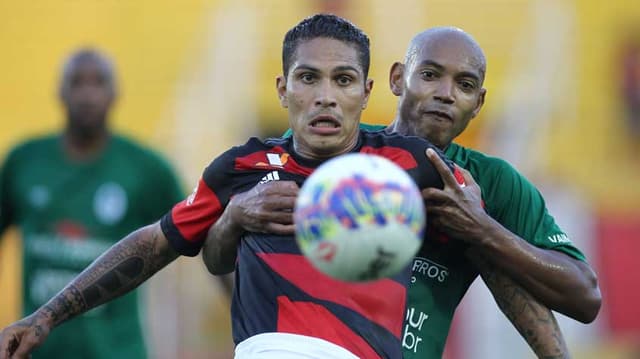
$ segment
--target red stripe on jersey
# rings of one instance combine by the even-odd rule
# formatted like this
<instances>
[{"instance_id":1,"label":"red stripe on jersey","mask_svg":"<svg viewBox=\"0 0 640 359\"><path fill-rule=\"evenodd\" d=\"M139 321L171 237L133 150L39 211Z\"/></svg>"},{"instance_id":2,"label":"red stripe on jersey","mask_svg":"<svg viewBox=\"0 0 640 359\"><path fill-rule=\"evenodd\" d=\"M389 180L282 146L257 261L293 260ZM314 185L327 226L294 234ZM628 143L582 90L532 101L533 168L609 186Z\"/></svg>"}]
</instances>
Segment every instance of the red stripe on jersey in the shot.
<instances>
[{"instance_id":1,"label":"red stripe on jersey","mask_svg":"<svg viewBox=\"0 0 640 359\"><path fill-rule=\"evenodd\" d=\"M316 270L304 256L295 254L258 253L259 257L277 273L306 293L317 299L330 301L355 311L367 319L385 328L398 338L400 338L402 327L406 295L406 289L402 284L390 279L382 279L377 281L365 283L349 283L333 279Z\"/></svg>"},{"instance_id":2,"label":"red stripe on jersey","mask_svg":"<svg viewBox=\"0 0 640 359\"><path fill-rule=\"evenodd\" d=\"M378 148L369 146L364 146L360 151L361 153L365 153L378 155L386 158L392 161L398 165L402 168L406 170L411 169L417 167L417 163L412 153L406 150L396 147L387 146L379 147Z\"/></svg>"},{"instance_id":3,"label":"red stripe on jersey","mask_svg":"<svg viewBox=\"0 0 640 359\"><path fill-rule=\"evenodd\" d=\"M466 182L463 175L462 171L456 166L454 166L454 169L453 174L457 182L461 187L465 187L466 186Z\"/></svg>"},{"instance_id":4,"label":"red stripe on jersey","mask_svg":"<svg viewBox=\"0 0 640 359\"><path fill-rule=\"evenodd\" d=\"M235 170L247 170L264 169L271 170L284 169L288 172L309 176L315 169L306 167L299 165L281 146L276 146L267 151L262 151L254 152L244 157L240 157L236 158L234 166ZM275 161L267 156L269 154L273 154L278 155L278 159Z\"/></svg>"},{"instance_id":5,"label":"red stripe on jersey","mask_svg":"<svg viewBox=\"0 0 640 359\"><path fill-rule=\"evenodd\" d=\"M379 358L379 356L363 338L354 332L326 308L321 305L310 302L291 301L285 296L280 296L277 298L278 306L278 316L277 331L281 332L311 336L325 340L340 346L348 350L352 353L361 358ZM322 326L314 325L306 326L305 323L322 323Z\"/></svg>"},{"instance_id":6,"label":"red stripe on jersey","mask_svg":"<svg viewBox=\"0 0 640 359\"><path fill-rule=\"evenodd\" d=\"M186 241L193 242L203 240L210 227L220 216L223 209L218 198L215 194L201 178L198 185L193 193L185 200L175 205L172 210L172 221L182 236Z\"/></svg>"},{"instance_id":7,"label":"red stripe on jersey","mask_svg":"<svg viewBox=\"0 0 640 359\"><path fill-rule=\"evenodd\" d=\"M464 176L460 168L456 165L455 167L454 165L454 171L453 173L455 178L457 182L461 187L465 187L467 184L464 178ZM485 203L482 199L481 204L483 208L486 208Z\"/></svg>"}]
</instances>

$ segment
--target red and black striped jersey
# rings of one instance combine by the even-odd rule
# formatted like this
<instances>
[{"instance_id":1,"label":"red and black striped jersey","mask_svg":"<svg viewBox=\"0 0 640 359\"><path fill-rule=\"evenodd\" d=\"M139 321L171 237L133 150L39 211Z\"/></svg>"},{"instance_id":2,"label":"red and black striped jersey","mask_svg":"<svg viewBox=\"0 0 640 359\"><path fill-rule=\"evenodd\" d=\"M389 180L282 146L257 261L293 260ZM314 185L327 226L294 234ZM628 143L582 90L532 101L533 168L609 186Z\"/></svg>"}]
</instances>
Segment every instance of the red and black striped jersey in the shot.
<instances>
[{"instance_id":1,"label":"red and black striped jersey","mask_svg":"<svg viewBox=\"0 0 640 359\"><path fill-rule=\"evenodd\" d=\"M240 242L237 253L236 280L232 303L232 325L234 341L238 343L257 334L273 332L285 332L320 338L345 348L361 358L402 358L401 333L405 310L406 293L410 275L409 267L394 277L366 283L349 283L335 280L319 272L304 258L292 236L282 236L259 233L246 233ZM162 218L161 225L164 233L175 250L184 255L195 256L200 250L210 227L220 216L232 196L250 189L259 183L274 180L291 180L301 186L305 180L323 161L304 158L295 153L292 138L260 140L252 137L245 145L232 148L213 161L205 170L193 194L176 206ZM420 188L432 187L443 188L442 179L425 154L427 148L436 148L422 138L361 131L354 152L375 154L388 158L407 171Z\"/></svg>"}]
</instances>

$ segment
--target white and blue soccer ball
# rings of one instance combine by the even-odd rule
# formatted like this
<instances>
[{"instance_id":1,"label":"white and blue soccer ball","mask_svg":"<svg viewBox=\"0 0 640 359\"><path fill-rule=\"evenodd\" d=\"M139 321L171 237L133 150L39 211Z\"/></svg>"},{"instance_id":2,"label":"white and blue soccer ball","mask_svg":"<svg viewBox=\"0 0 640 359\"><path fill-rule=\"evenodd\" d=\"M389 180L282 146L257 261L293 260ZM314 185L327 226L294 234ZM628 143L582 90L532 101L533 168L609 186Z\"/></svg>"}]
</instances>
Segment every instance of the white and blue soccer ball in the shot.
<instances>
[{"instance_id":1,"label":"white and blue soccer ball","mask_svg":"<svg viewBox=\"0 0 640 359\"><path fill-rule=\"evenodd\" d=\"M423 202L420 192L412 178L402 168L385 158L371 154L353 153L331 159L316 169L303 185L297 199L294 214L297 242L302 252L316 268L330 276L345 281L369 281L391 276L398 273L410 263L421 245L425 222L425 214Z\"/></svg>"}]
</instances>

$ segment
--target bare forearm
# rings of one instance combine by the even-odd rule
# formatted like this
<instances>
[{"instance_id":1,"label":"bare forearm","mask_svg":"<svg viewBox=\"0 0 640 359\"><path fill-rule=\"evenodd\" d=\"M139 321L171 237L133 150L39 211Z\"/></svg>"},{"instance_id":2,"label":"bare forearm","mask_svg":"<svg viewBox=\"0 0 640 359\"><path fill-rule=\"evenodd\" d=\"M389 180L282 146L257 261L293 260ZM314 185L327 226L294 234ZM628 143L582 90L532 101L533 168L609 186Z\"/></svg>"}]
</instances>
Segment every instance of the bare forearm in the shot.
<instances>
[{"instance_id":1,"label":"bare forearm","mask_svg":"<svg viewBox=\"0 0 640 359\"><path fill-rule=\"evenodd\" d=\"M599 310L601 299L596 276L587 264L574 259L563 253L551 250L546 250L535 247L507 230L495 222L486 233L485 237L474 247L497 268L512 278L520 285L549 308L557 311L583 322L592 322Z\"/></svg>"},{"instance_id":2,"label":"bare forearm","mask_svg":"<svg viewBox=\"0 0 640 359\"><path fill-rule=\"evenodd\" d=\"M509 277L498 273L491 265L476 255L470 254L470 258L478 268L481 276L493 295L500 309L514 326L539 358L571 358L562 333L552 312L538 301Z\"/></svg>"},{"instance_id":3,"label":"bare forearm","mask_svg":"<svg viewBox=\"0 0 640 359\"><path fill-rule=\"evenodd\" d=\"M232 220L229 212L225 211L218 221L210 228L202 252L203 260L210 273L215 275L219 275L231 273L235 268L235 264L237 253L237 249L241 236L244 231L241 227L237 226Z\"/></svg>"},{"instance_id":4,"label":"bare forearm","mask_svg":"<svg viewBox=\"0 0 640 359\"><path fill-rule=\"evenodd\" d=\"M178 254L171 249L158 224L154 224L143 228L131 234L113 246L96 260L58 294L37 311L48 317L53 327L88 310L122 295L132 290L165 266L177 258Z\"/></svg>"}]
</instances>

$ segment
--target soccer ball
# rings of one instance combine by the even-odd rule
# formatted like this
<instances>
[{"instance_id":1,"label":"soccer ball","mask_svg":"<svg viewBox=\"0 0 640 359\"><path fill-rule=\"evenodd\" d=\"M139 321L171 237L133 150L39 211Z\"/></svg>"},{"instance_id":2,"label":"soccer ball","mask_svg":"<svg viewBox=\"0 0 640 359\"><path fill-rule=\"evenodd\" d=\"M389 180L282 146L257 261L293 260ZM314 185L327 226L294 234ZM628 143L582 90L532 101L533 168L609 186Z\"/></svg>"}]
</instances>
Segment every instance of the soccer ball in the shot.
<instances>
[{"instance_id":1,"label":"soccer ball","mask_svg":"<svg viewBox=\"0 0 640 359\"><path fill-rule=\"evenodd\" d=\"M425 212L421 194L412 178L401 168L389 160L379 156L359 153L341 155L319 166L305 182L298 195L294 212L296 239L302 252L316 268L329 276L346 281L368 281L391 276L406 268L420 247L425 224Z\"/></svg>"}]
</instances>

